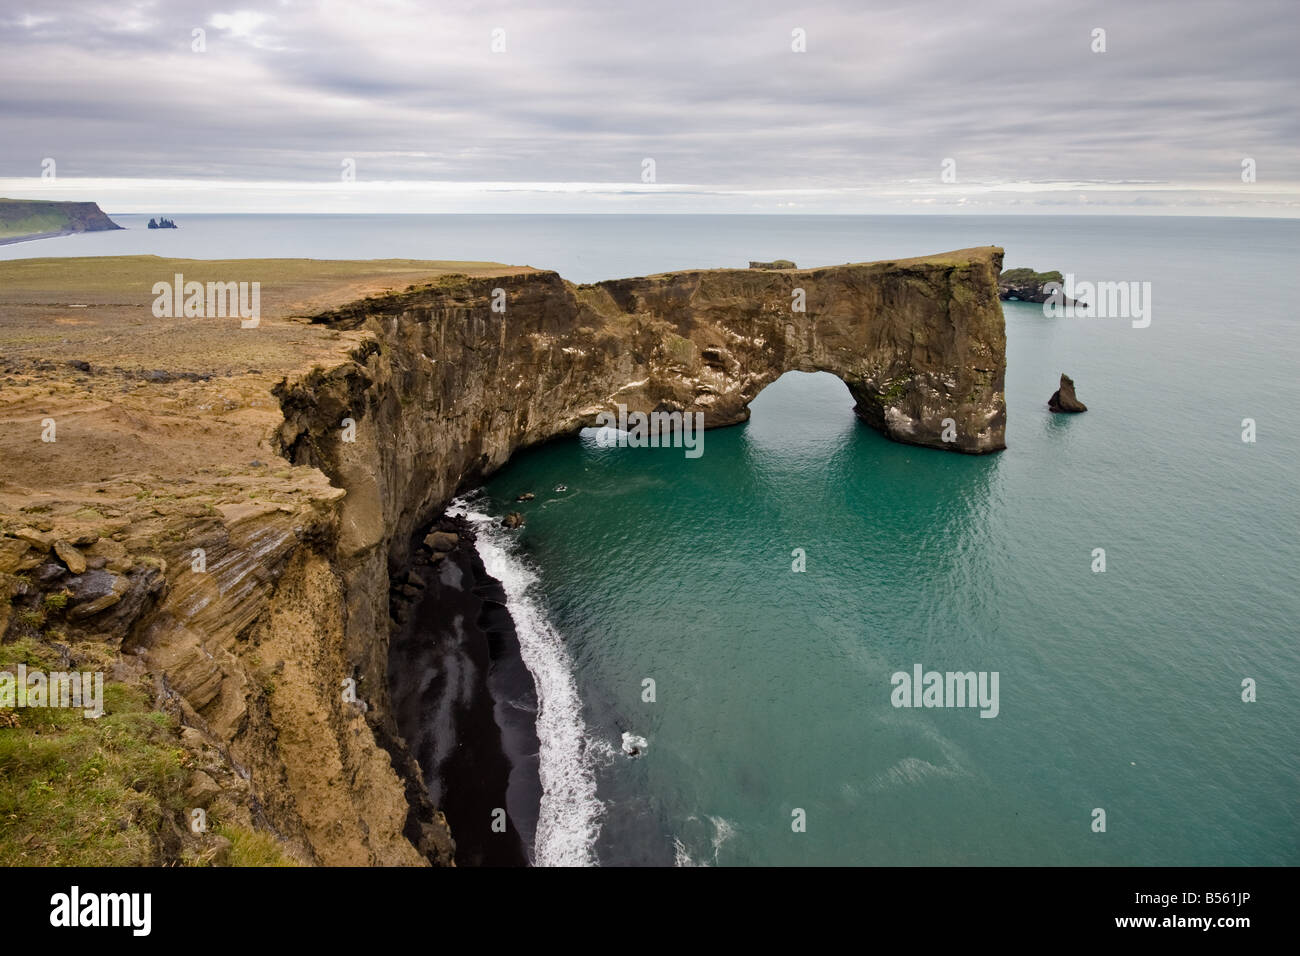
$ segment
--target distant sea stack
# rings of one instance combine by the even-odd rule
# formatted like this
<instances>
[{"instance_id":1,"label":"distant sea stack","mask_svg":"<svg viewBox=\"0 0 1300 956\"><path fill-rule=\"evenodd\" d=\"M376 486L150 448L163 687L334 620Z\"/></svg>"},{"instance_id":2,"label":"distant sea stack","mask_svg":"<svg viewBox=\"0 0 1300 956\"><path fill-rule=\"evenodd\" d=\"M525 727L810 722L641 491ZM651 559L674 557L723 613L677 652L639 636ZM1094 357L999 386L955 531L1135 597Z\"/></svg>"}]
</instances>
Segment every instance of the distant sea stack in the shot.
<instances>
[{"instance_id":1,"label":"distant sea stack","mask_svg":"<svg viewBox=\"0 0 1300 956\"><path fill-rule=\"evenodd\" d=\"M1004 270L998 278L998 290L1000 299L1026 302L1043 303L1051 296L1052 290L1045 289L1048 283L1062 284L1064 280L1060 271L1036 272L1028 267ZM1069 304L1069 301L1062 299L1062 304Z\"/></svg>"},{"instance_id":2,"label":"distant sea stack","mask_svg":"<svg viewBox=\"0 0 1300 956\"><path fill-rule=\"evenodd\" d=\"M0 198L0 244L86 232L114 230L124 228L113 222L94 202L61 202L37 200L17 200Z\"/></svg>"},{"instance_id":3,"label":"distant sea stack","mask_svg":"<svg viewBox=\"0 0 1300 956\"><path fill-rule=\"evenodd\" d=\"M147 225L147 229L176 229L178 228L175 222L165 217L160 217L156 219L151 218Z\"/></svg>"},{"instance_id":4,"label":"distant sea stack","mask_svg":"<svg viewBox=\"0 0 1300 956\"><path fill-rule=\"evenodd\" d=\"M1058 390L1049 398L1048 407L1054 413L1079 413L1087 411L1087 407L1078 399L1075 392L1073 379L1062 373Z\"/></svg>"}]
</instances>

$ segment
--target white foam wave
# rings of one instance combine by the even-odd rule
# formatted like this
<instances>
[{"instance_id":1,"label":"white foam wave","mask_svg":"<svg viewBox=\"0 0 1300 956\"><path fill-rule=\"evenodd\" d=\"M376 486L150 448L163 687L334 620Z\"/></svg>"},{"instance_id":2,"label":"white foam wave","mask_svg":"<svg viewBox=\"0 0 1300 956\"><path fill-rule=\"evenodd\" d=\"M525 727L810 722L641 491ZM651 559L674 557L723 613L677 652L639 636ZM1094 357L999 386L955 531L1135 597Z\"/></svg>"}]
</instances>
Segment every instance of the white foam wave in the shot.
<instances>
[{"instance_id":1,"label":"white foam wave","mask_svg":"<svg viewBox=\"0 0 1300 956\"><path fill-rule=\"evenodd\" d=\"M701 865L706 866L708 864L696 864L689 854L688 850L679 838L674 837L673 841L674 851L674 865L677 867L693 867Z\"/></svg>"},{"instance_id":2,"label":"white foam wave","mask_svg":"<svg viewBox=\"0 0 1300 956\"><path fill-rule=\"evenodd\" d=\"M729 821L722 817L711 816L707 817L714 826L714 835L712 839L712 845L714 852L714 861L717 862L720 849L729 839L735 835L735 826Z\"/></svg>"},{"instance_id":3,"label":"white foam wave","mask_svg":"<svg viewBox=\"0 0 1300 956\"><path fill-rule=\"evenodd\" d=\"M452 501L452 512L463 514L475 529L477 550L488 574L502 583L519 641L522 659L533 677L538 694L537 734L540 742L539 771L542 793L533 860L539 866L595 866L594 846L598 836L603 806L597 797L594 771L571 661L562 639L533 593L538 575L516 552L514 536L488 515L476 511L465 498Z\"/></svg>"},{"instance_id":4,"label":"white foam wave","mask_svg":"<svg viewBox=\"0 0 1300 956\"><path fill-rule=\"evenodd\" d=\"M713 853L713 865L719 864L720 849L736 834L736 825L720 816L706 815L704 819L710 823L712 833L710 843ZM704 860L693 857L683 838L675 836L673 840L674 854L674 865L678 867L707 867L712 864ZM688 829L698 832L701 821L699 817L693 815L687 818ZM698 825L693 827L688 824Z\"/></svg>"}]
</instances>

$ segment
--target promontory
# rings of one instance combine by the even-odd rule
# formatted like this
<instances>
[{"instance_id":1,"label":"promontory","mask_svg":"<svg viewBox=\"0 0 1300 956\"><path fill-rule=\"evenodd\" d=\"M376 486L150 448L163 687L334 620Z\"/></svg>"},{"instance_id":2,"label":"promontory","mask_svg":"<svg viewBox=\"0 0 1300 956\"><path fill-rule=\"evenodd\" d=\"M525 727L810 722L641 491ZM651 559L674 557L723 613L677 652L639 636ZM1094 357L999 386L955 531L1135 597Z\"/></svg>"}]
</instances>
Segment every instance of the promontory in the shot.
<instances>
[{"instance_id":1,"label":"promontory","mask_svg":"<svg viewBox=\"0 0 1300 956\"><path fill-rule=\"evenodd\" d=\"M0 262L0 667L105 672L105 716L95 721L70 711L0 710L0 863L264 863L420 865L452 862L456 824L429 801L414 758L396 728L387 683L390 577L407 565L414 541L459 490L473 487L522 448L574 434L609 410L702 412L707 428L743 422L758 392L788 370L829 371L847 383L862 422L889 438L942 452L987 453L1004 448L1006 341L997 283L1003 250L989 246L918 258L821 268L692 270L576 286L550 271L494 264L416 261L178 260L145 256ZM256 322L212 302L246 303L258 292ZM186 308L157 308L176 288Z\"/></svg>"}]
</instances>

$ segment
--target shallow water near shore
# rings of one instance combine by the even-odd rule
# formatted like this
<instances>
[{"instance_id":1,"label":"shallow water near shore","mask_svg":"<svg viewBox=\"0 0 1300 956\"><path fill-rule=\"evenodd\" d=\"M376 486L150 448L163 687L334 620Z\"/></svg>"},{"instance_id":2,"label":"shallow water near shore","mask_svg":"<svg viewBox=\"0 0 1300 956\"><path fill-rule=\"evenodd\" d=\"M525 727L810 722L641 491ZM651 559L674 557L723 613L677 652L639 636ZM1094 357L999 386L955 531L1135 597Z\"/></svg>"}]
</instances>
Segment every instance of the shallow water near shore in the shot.
<instances>
[{"instance_id":1,"label":"shallow water near shore","mask_svg":"<svg viewBox=\"0 0 1300 956\"><path fill-rule=\"evenodd\" d=\"M1041 307L1008 302L1007 451L976 458L891 443L855 419L846 386L829 375L788 374L759 395L747 424L707 432L698 460L677 449L605 448L589 434L519 454L468 506L480 515L524 512L524 530L485 537L485 563L510 595L524 656L540 687L551 686L541 769L555 784L537 825L548 843L538 862L702 864L1300 864L1300 706L1298 442L1290 411L1300 405L1300 333L1294 313L1300 221L1103 217L178 217L180 230L148 233L126 215L128 230L3 246L0 258L149 252L180 257L481 258L556 269L575 282L784 257L806 266L925 254L987 243L1006 247L1006 265L1070 271L1083 279L1152 282L1152 324L1136 330L1128 320L1045 318ZM986 720L977 708L894 708L891 675L924 670L999 672L999 714ZM1087 414L1055 417L1045 407L1062 371L1073 377ZM635 760L619 752L624 732L648 741ZM1257 420L1258 441L1242 443L1242 418ZM1257 682L1258 702L1241 701L1245 678ZM1106 810L1106 833L1093 833L1094 808ZM1092 572L1094 548L1105 548L1106 572ZM804 550L806 571L791 571L795 548Z\"/></svg>"}]
</instances>

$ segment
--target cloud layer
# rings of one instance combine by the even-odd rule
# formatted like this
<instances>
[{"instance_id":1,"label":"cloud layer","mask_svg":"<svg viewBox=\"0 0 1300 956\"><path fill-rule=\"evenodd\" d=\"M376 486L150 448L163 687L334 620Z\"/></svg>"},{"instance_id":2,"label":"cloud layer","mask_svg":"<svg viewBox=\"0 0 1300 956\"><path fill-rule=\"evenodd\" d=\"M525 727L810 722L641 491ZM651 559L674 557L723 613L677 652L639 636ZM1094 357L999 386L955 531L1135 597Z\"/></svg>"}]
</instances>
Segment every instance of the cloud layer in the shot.
<instances>
[{"instance_id":1,"label":"cloud layer","mask_svg":"<svg viewBox=\"0 0 1300 956\"><path fill-rule=\"evenodd\" d=\"M573 192L590 200L593 184L628 184L620 203L687 203L692 191L640 190L644 159L654 159L656 185L691 186L736 210L966 204L1006 207L1079 203L1078 183L1089 203L1194 208L1242 207L1295 216L1300 180L1300 114L1293 106L1300 7L1289 0L1261 0L1248 6L1206 2L1033 3L1028 1L776 4L763 2L616 4L575 0L548 10L520 3L294 2L224 6L189 1L106 3L91 0L10 1L0 16L0 182L39 176L42 157L55 157L60 178L338 183L345 158L354 161L358 182L424 181L586 184ZM1256 160L1257 183L1240 182L1245 158ZM956 183L941 181L944 160L952 159ZM796 30L806 35L806 53L791 50ZM1105 30L1105 53L1093 52L1097 28Z\"/></svg>"}]
</instances>

